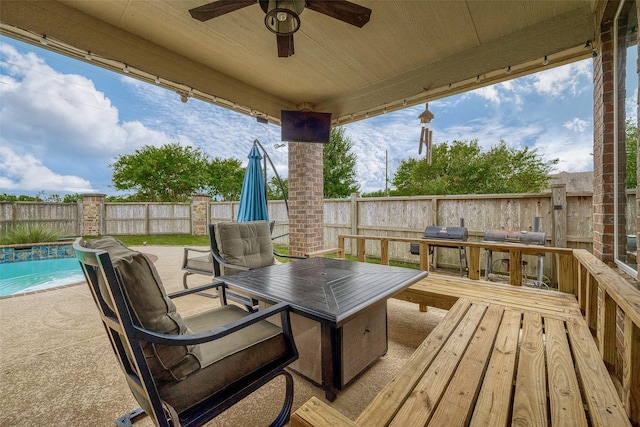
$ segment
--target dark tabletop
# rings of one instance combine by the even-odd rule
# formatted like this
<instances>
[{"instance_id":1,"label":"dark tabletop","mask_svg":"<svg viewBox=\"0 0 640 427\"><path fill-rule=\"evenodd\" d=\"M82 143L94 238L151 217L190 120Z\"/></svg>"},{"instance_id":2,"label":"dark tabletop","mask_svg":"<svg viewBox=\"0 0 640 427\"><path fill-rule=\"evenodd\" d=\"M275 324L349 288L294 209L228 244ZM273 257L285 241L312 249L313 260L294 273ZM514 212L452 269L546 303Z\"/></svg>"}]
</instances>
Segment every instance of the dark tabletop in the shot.
<instances>
[{"instance_id":1,"label":"dark tabletop","mask_svg":"<svg viewBox=\"0 0 640 427\"><path fill-rule=\"evenodd\" d=\"M311 258L303 260L247 271L221 278L232 288L240 290L254 298L271 303L275 303L283 301L289 303L295 311L317 319L334 322L339 326L364 309L388 298L428 275L426 271L358 262L354 262L324 258Z\"/></svg>"}]
</instances>

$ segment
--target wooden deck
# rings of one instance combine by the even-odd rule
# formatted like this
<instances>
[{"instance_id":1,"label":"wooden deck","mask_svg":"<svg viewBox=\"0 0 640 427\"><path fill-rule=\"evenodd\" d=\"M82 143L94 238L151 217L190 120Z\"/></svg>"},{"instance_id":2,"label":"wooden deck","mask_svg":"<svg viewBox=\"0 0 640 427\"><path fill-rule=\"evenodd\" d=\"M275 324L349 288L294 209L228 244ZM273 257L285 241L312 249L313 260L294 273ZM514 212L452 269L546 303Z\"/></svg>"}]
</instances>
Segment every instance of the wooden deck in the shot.
<instances>
[{"instance_id":1,"label":"wooden deck","mask_svg":"<svg viewBox=\"0 0 640 427\"><path fill-rule=\"evenodd\" d=\"M393 297L418 303L422 309L431 306L450 310L443 320L424 341L397 375L369 404L356 420L348 419L317 398L312 398L293 414L291 426L445 426L530 425L611 426L640 425L640 291L587 251L562 248L534 248L521 245L510 245L498 248L509 252L511 264L509 284L490 283L480 279L479 251L496 249L495 245L478 242L465 242L469 256L469 279L433 274ZM556 282L560 291L535 289L521 286L519 265L522 255L537 251L554 254L558 267ZM365 241L377 241L381 245L382 263L388 264L388 243L392 241L418 241L421 246L421 268L428 269L427 245L437 243L420 239L346 235L339 238L339 248L344 249L344 238L357 238L358 260L365 261ZM621 383L615 388L612 376Z\"/></svg>"},{"instance_id":2,"label":"wooden deck","mask_svg":"<svg viewBox=\"0 0 640 427\"><path fill-rule=\"evenodd\" d=\"M398 374L377 396L353 423L315 397L297 410L292 418L292 426L425 426L462 426L531 425L620 426L631 425L575 298L569 294L476 282L472 284L458 278L435 277L431 275L398 297L410 300L418 295L421 301L449 308L449 312L438 326L425 340Z\"/></svg>"}]
</instances>

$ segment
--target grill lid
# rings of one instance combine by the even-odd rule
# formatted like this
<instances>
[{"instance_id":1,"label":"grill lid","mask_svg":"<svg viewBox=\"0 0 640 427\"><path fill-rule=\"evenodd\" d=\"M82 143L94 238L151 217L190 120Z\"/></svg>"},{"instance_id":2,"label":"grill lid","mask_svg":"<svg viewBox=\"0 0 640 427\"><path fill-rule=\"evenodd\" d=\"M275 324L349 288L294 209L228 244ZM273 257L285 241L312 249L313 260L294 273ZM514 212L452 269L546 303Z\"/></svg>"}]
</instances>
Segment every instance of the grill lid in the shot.
<instances>
[{"instance_id":1,"label":"grill lid","mask_svg":"<svg viewBox=\"0 0 640 427\"><path fill-rule=\"evenodd\" d=\"M462 241L466 241L468 238L468 232L466 227L457 227L435 226L427 226L424 233L424 239L441 239Z\"/></svg>"},{"instance_id":2,"label":"grill lid","mask_svg":"<svg viewBox=\"0 0 640 427\"><path fill-rule=\"evenodd\" d=\"M484 236L484 241L489 242L503 242L508 243L529 244L545 246L546 244L546 233L542 232L514 231L496 230L486 230Z\"/></svg>"}]
</instances>

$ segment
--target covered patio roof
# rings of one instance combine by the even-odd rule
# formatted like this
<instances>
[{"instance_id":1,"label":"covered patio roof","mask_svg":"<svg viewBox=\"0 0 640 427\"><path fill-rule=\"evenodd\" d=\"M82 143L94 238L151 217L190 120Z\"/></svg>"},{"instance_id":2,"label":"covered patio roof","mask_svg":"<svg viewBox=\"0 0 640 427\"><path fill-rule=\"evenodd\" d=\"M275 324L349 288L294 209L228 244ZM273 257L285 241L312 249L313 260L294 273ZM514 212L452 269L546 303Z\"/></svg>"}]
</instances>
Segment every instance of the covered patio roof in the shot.
<instances>
[{"instance_id":1,"label":"covered patio roof","mask_svg":"<svg viewBox=\"0 0 640 427\"><path fill-rule=\"evenodd\" d=\"M362 29L307 9L300 15L301 29L294 34L295 54L288 58L278 58L275 36L264 26L264 13L258 3L204 22L193 19L188 10L210 2L206 0L107 0L15 1L7 0L0 7L0 33L33 44L46 43L45 48L119 72L126 67L129 75L214 104L280 124L280 110L306 109L332 113L333 125L347 123L517 77L591 56L597 33L598 12L605 2L594 0L560 1L521 0L517 1L439 1L357 0L353 2L371 9L371 19Z\"/></svg>"}]
</instances>

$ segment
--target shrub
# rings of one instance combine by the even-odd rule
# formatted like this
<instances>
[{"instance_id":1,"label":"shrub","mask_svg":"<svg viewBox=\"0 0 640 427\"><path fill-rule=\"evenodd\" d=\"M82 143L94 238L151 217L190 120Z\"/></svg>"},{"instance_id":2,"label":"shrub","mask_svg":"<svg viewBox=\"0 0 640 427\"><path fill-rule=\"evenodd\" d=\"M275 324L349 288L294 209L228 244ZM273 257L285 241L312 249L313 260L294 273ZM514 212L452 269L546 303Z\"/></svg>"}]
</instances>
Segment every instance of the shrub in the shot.
<instances>
[{"instance_id":1,"label":"shrub","mask_svg":"<svg viewBox=\"0 0 640 427\"><path fill-rule=\"evenodd\" d=\"M58 231L41 224L19 224L14 227L8 229L6 233L0 236L0 244L6 245L13 244L17 244L38 243L55 241L61 238L62 234Z\"/></svg>"}]
</instances>

